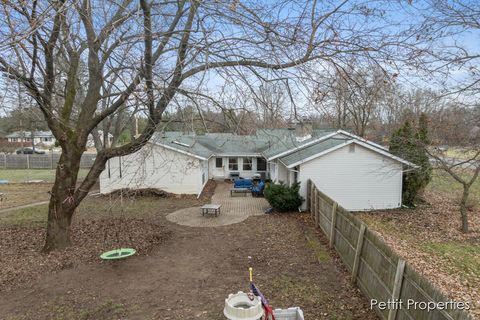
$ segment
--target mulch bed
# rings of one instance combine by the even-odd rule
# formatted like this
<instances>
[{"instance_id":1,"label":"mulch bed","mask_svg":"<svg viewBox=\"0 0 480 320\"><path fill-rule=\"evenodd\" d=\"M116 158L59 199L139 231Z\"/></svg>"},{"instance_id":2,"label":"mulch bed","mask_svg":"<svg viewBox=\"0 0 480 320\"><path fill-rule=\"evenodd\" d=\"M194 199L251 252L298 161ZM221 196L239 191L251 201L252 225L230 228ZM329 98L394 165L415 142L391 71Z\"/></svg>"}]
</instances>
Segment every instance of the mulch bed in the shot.
<instances>
[{"instance_id":1,"label":"mulch bed","mask_svg":"<svg viewBox=\"0 0 480 320\"><path fill-rule=\"evenodd\" d=\"M83 263L109 263L100 261L99 255L103 252L121 247L134 247L139 255L146 255L156 245L163 242L170 237L170 231L163 225L151 220L136 218L128 218L123 219L115 218L111 219L91 220L80 220L72 225L72 238L73 246L66 250L59 252L53 252L47 255L40 252L45 236L45 227L0 226L0 252L2 252L2 259L0 259L0 291L11 290L20 284L33 281L48 273L70 268Z\"/></svg>"},{"instance_id":2,"label":"mulch bed","mask_svg":"<svg viewBox=\"0 0 480 320\"><path fill-rule=\"evenodd\" d=\"M109 194L101 195L103 197L118 197L122 196L130 199L150 197L161 198L182 198L195 199L198 197L196 195L188 194L177 194L168 192L160 189L154 188L146 188L136 189L124 188L113 191ZM201 200L206 201L210 200L215 190L217 183L213 180L208 180L202 192L198 198Z\"/></svg>"},{"instance_id":3,"label":"mulch bed","mask_svg":"<svg viewBox=\"0 0 480 320\"><path fill-rule=\"evenodd\" d=\"M373 230L393 249L418 271L428 278L434 285L440 288L451 298L457 301L470 301L474 306L474 310L469 311L476 316L480 316L480 277L472 275L468 275L464 272L452 272L451 266L453 262L450 257L442 258L421 250L421 246L426 243L448 243L453 242L480 246L480 207L469 212L470 233L465 234L461 232L460 214L458 205L453 199L434 192L425 192L426 203L421 204L414 210L409 209L381 211L359 214L358 216L368 222ZM375 227L376 222L386 225L391 229L387 231L380 227Z\"/></svg>"}]
</instances>

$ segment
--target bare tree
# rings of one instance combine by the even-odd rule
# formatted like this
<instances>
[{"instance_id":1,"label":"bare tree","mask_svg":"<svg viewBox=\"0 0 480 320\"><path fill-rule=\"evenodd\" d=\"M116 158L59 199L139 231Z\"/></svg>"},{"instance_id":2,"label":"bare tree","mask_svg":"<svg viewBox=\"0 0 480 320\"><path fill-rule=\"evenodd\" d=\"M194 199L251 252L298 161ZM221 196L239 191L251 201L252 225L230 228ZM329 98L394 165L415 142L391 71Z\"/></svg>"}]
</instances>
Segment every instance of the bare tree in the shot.
<instances>
[{"instance_id":1,"label":"bare tree","mask_svg":"<svg viewBox=\"0 0 480 320\"><path fill-rule=\"evenodd\" d=\"M431 157L435 160L436 165L442 170L446 172L458 183L462 185L462 194L459 203L461 218L462 232L466 233L469 231L468 212L468 208L467 203L470 196L470 190L472 186L478 178L480 173L480 149L478 144L463 148L461 156L457 156L446 153L445 150L437 148L427 151Z\"/></svg>"},{"instance_id":2,"label":"bare tree","mask_svg":"<svg viewBox=\"0 0 480 320\"><path fill-rule=\"evenodd\" d=\"M36 102L62 149L51 194L44 252L64 248L70 245L70 225L75 209L86 196L103 170L108 159L137 151L147 142L162 119L162 114L180 92L202 93L196 89L207 77L224 72L234 73L242 68L260 76L264 70L285 70L315 59L330 61L336 56L373 51L378 39L371 41L362 35L374 35L381 29L377 23L372 30L365 30L366 24L349 25L346 15L359 20L365 16L364 3L344 1L337 4L317 1L240 2L208 1L87 0L79 1L60 0L19 2L5 0L1 5L3 19L0 23L0 71L25 87ZM129 143L117 146L106 146L99 151L94 164L84 180L77 184L80 160L90 134L101 127L110 116L137 104L141 105L148 119L145 129ZM337 28L346 32L332 32Z\"/></svg>"},{"instance_id":3,"label":"bare tree","mask_svg":"<svg viewBox=\"0 0 480 320\"><path fill-rule=\"evenodd\" d=\"M390 80L386 72L381 68L374 66L370 68L350 65L344 68L337 68L334 74L326 85L318 86L314 94L318 97L317 104L327 112L334 121L334 125L339 128L352 128L357 135L364 137L367 129L372 121L385 98L387 92L390 85Z\"/></svg>"}]
</instances>

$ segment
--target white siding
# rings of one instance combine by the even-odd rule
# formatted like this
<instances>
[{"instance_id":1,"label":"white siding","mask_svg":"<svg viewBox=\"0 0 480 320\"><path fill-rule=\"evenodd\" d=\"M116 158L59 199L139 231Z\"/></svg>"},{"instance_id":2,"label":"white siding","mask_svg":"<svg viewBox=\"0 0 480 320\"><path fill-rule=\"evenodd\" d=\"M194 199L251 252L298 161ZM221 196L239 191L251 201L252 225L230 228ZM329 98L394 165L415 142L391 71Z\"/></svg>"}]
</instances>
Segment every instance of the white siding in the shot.
<instances>
[{"instance_id":1,"label":"white siding","mask_svg":"<svg viewBox=\"0 0 480 320\"><path fill-rule=\"evenodd\" d=\"M221 157L223 160L223 168L216 168L216 158L218 158L214 156L209 159L209 166L210 178L219 179L226 179L230 177L229 162L229 158L237 158L238 170L230 170L233 172L239 172L240 176L244 178L251 178L255 174L260 171L257 170L257 157L246 157L252 159L252 170L243 170L243 163L244 157Z\"/></svg>"},{"instance_id":2,"label":"white siding","mask_svg":"<svg viewBox=\"0 0 480 320\"><path fill-rule=\"evenodd\" d=\"M276 163L277 171L277 182L283 181L285 184L288 184L288 170L285 166L284 164L277 160L277 165Z\"/></svg>"},{"instance_id":3,"label":"white siding","mask_svg":"<svg viewBox=\"0 0 480 320\"><path fill-rule=\"evenodd\" d=\"M202 189L202 170L206 171L206 177L208 177L208 167L206 163L202 166L199 159L177 152L169 150L157 145L148 144L137 152L123 157L110 159L110 171L107 165L100 177L100 193L106 193L123 188L156 188L174 193L195 194L199 194ZM119 165L121 162L121 171Z\"/></svg>"},{"instance_id":4,"label":"white siding","mask_svg":"<svg viewBox=\"0 0 480 320\"><path fill-rule=\"evenodd\" d=\"M208 160L209 166L209 178L218 179L222 179L227 178L226 174L224 169L228 166L228 158L222 157L222 167L220 168L216 168L216 158L218 157L212 157Z\"/></svg>"},{"instance_id":5,"label":"white siding","mask_svg":"<svg viewBox=\"0 0 480 320\"><path fill-rule=\"evenodd\" d=\"M276 161L278 160L273 160L275 161L268 162L268 169L271 181L275 182L279 181L277 179L277 168Z\"/></svg>"},{"instance_id":6,"label":"white siding","mask_svg":"<svg viewBox=\"0 0 480 320\"><path fill-rule=\"evenodd\" d=\"M396 208L401 206L402 184L402 164L356 144L355 151L351 153L349 145L300 165L299 181L301 181L301 196L306 197L306 185L309 178L319 190L326 194L347 210L364 210Z\"/></svg>"}]
</instances>

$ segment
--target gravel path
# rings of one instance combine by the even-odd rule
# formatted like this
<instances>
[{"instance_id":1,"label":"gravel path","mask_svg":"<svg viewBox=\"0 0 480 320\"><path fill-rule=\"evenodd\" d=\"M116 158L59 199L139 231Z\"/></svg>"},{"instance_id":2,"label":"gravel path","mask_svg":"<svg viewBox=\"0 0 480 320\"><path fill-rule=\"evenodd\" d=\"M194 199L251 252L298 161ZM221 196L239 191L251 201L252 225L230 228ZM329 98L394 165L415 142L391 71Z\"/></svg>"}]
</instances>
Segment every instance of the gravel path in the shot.
<instances>
[{"instance_id":1,"label":"gravel path","mask_svg":"<svg viewBox=\"0 0 480 320\"><path fill-rule=\"evenodd\" d=\"M253 197L248 193L246 197L242 194L238 194L231 197L230 192L232 185L228 183L222 182L217 184L214 195L212 197L211 204L221 204L221 214L216 217L212 214L202 216L200 207L193 207L179 210L169 214L166 218L170 221L181 225L195 227L214 227L238 223L245 220L250 216L263 215L265 209L269 207L268 203L264 198L258 197Z\"/></svg>"}]
</instances>

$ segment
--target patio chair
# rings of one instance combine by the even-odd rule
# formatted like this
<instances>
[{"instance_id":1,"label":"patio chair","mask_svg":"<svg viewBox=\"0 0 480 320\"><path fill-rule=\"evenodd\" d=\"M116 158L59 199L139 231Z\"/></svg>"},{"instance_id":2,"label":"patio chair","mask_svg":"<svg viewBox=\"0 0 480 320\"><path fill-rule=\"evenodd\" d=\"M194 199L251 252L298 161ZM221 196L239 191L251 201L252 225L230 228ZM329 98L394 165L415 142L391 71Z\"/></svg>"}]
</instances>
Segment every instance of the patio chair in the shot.
<instances>
[{"instance_id":1,"label":"patio chair","mask_svg":"<svg viewBox=\"0 0 480 320\"><path fill-rule=\"evenodd\" d=\"M265 185L264 181L260 181L259 183L253 186L251 190L252 192L252 196L257 197L263 196L263 192L265 187Z\"/></svg>"}]
</instances>

